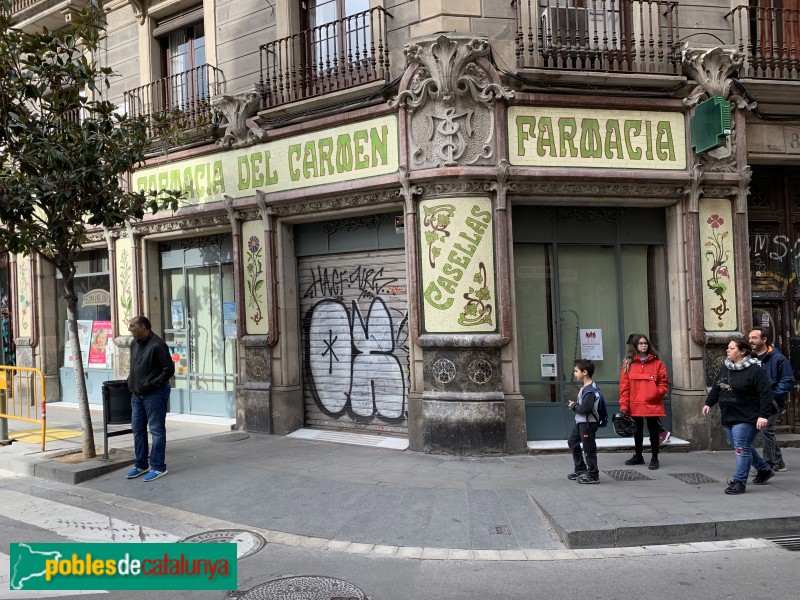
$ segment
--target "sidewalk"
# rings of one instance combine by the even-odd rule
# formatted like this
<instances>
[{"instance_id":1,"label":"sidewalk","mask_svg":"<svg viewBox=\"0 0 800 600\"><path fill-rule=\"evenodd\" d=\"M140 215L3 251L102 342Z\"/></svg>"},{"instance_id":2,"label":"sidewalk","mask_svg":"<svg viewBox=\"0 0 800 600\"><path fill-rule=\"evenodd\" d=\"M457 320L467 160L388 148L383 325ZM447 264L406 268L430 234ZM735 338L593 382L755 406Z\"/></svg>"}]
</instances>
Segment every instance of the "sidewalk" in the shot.
<instances>
[{"instance_id":1,"label":"sidewalk","mask_svg":"<svg viewBox=\"0 0 800 600\"><path fill-rule=\"evenodd\" d=\"M572 457L565 453L483 458L459 458L230 431L230 422L200 424L171 420L167 424L169 476L152 483L125 480L123 467L131 463L132 436L111 437L108 445L121 449L112 471L93 475L80 486L152 506L158 505L274 532L284 532L299 545L334 548L337 543L374 548L443 549L510 554L532 549L555 550L563 547L558 538L569 548L606 548L800 534L800 448L786 448L784 454L789 471L777 474L766 486L749 485L742 497L722 494L735 463L732 452L662 452L660 471L623 465L630 452L600 452L601 484L586 487L567 480L566 474L572 470ZM28 465L55 462L40 455L35 444L18 443L0 449L1 468L41 476L46 470L28 472ZM48 413L49 428L77 428L78 411L54 407ZM102 421L98 414L93 423L101 426L95 442L102 444ZM80 448L80 437L58 443Z\"/></svg>"}]
</instances>

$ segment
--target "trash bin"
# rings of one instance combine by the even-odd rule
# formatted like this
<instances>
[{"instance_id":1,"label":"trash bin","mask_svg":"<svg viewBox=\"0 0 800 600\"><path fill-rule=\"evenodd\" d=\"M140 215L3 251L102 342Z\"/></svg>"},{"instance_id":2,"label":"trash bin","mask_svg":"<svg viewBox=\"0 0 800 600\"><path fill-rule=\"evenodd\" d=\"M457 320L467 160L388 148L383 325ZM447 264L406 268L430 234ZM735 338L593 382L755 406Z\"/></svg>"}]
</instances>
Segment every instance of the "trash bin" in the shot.
<instances>
[{"instance_id":1,"label":"trash bin","mask_svg":"<svg viewBox=\"0 0 800 600\"><path fill-rule=\"evenodd\" d=\"M128 424L132 422L131 392L129 390L126 380L103 381L102 390L104 414L104 421L108 424Z\"/></svg>"}]
</instances>

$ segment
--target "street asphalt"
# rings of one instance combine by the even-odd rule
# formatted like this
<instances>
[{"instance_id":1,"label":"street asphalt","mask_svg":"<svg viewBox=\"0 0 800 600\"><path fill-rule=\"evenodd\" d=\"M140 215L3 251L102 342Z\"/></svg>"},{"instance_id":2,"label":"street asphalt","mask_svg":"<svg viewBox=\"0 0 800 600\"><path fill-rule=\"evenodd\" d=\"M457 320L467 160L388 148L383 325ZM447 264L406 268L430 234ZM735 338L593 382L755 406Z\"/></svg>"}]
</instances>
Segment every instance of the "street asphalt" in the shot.
<instances>
[{"instance_id":1,"label":"street asphalt","mask_svg":"<svg viewBox=\"0 0 800 600\"><path fill-rule=\"evenodd\" d=\"M170 418L167 424L167 476L155 481L127 480L124 475L133 459L131 434L110 438L111 458L69 464L53 457L80 448L80 436L49 442L44 454L35 443L19 442L0 448L0 463L3 469L80 486L121 505L155 506L261 530L271 540L291 545L377 555L416 558L456 557L489 560L529 560L539 552L554 556L568 548L624 548L800 534L800 448L783 449L788 471L778 473L764 486L749 484L745 495L729 496L722 492L734 468L733 452L661 452L659 471L623 465L631 451L599 453L600 484L583 486L567 479L573 463L569 453L468 458L433 455L231 431L231 422L199 423ZM48 404L48 430L62 433L80 429L78 410ZM102 445L102 413L93 411L96 444ZM19 424L10 423L12 439Z\"/></svg>"}]
</instances>

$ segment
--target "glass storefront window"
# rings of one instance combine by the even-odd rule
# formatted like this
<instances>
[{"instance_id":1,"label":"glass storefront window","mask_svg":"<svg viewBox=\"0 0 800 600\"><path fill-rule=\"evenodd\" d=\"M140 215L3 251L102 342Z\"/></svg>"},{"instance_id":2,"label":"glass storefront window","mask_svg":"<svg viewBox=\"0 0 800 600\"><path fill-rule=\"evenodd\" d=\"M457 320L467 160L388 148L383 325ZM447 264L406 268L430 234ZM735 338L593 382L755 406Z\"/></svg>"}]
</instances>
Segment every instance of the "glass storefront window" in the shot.
<instances>
[{"instance_id":1,"label":"glass storefront window","mask_svg":"<svg viewBox=\"0 0 800 600\"><path fill-rule=\"evenodd\" d=\"M529 418L529 439L557 439L565 436L567 421L572 415L563 409L564 402L575 397L579 386L571 380L574 360L582 358L582 335L600 335L602 339L602 360L596 359L594 379L602 389L611 410L619 400L619 374L627 337L632 331L648 334L667 363L669 350L658 345L662 342L668 343L666 320L667 309L663 246L644 245L517 244L514 250L517 330L521 391L529 407L539 406L533 422ZM555 370L556 376L546 376L548 365Z\"/></svg>"},{"instance_id":2,"label":"glass storefront window","mask_svg":"<svg viewBox=\"0 0 800 600\"><path fill-rule=\"evenodd\" d=\"M110 300L110 279L108 254L104 249L82 253L76 263L76 274L74 282L75 291L77 296L77 320L106 321L111 320L111 308L110 303L95 304L97 298L90 298L89 304L85 303L87 293L101 290L109 294ZM65 325L67 317L67 309L64 294L63 280L57 272L56 276L58 300L57 305L57 315L58 321L57 334L59 353L59 367L64 366L65 332Z\"/></svg>"}]
</instances>

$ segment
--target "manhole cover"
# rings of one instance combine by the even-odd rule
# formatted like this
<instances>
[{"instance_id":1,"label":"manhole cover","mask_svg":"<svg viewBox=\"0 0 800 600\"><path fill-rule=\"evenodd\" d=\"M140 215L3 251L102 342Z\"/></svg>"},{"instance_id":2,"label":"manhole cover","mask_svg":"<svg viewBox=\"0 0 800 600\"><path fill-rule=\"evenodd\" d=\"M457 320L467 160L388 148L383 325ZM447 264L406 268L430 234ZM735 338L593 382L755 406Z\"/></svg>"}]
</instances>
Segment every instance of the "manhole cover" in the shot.
<instances>
[{"instance_id":1,"label":"manhole cover","mask_svg":"<svg viewBox=\"0 0 800 600\"><path fill-rule=\"evenodd\" d=\"M232 542L237 544L237 559L243 559L254 554L266 546L266 540L260 535L250 531L231 529L225 530L214 530L193 535L180 540L180 543L225 543Z\"/></svg>"},{"instance_id":2,"label":"manhole cover","mask_svg":"<svg viewBox=\"0 0 800 600\"><path fill-rule=\"evenodd\" d=\"M222 434L211 437L210 440L212 442L233 442L242 441L249 438L249 434L242 432L232 432L230 433Z\"/></svg>"},{"instance_id":3,"label":"manhole cover","mask_svg":"<svg viewBox=\"0 0 800 600\"><path fill-rule=\"evenodd\" d=\"M770 537L764 538L769 541L781 547L790 551L800 551L800 536L782 536L778 537Z\"/></svg>"},{"instance_id":4,"label":"manhole cover","mask_svg":"<svg viewBox=\"0 0 800 600\"><path fill-rule=\"evenodd\" d=\"M685 483L693 485L715 483L715 484L720 482L702 473L676 473L671 475L677 479Z\"/></svg>"},{"instance_id":5,"label":"manhole cover","mask_svg":"<svg viewBox=\"0 0 800 600\"><path fill-rule=\"evenodd\" d=\"M623 469L621 470L605 470L602 472L618 481L651 481L651 478L635 470Z\"/></svg>"},{"instance_id":6,"label":"manhole cover","mask_svg":"<svg viewBox=\"0 0 800 600\"><path fill-rule=\"evenodd\" d=\"M511 535L510 527L505 525L490 527L490 533L492 534L507 535Z\"/></svg>"},{"instance_id":7,"label":"manhole cover","mask_svg":"<svg viewBox=\"0 0 800 600\"><path fill-rule=\"evenodd\" d=\"M367 600L367 596L355 586L345 581L328 577L316 576L296 576L275 580L257 586L242 594L236 596L241 600Z\"/></svg>"}]
</instances>

